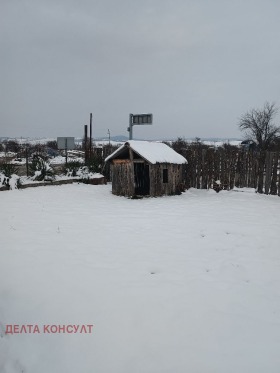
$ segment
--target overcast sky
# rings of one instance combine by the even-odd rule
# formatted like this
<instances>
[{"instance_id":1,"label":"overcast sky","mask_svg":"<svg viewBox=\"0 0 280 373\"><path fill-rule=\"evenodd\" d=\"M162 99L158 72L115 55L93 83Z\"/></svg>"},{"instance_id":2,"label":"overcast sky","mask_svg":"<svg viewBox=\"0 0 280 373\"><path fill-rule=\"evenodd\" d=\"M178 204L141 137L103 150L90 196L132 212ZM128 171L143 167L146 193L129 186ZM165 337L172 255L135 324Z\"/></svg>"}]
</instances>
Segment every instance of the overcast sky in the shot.
<instances>
[{"instance_id":1,"label":"overcast sky","mask_svg":"<svg viewBox=\"0 0 280 373\"><path fill-rule=\"evenodd\" d=\"M84 124L89 124L89 115L93 113L93 133L95 137L106 136L108 128L112 135L127 135L129 113L154 113L154 125L134 126L134 137L150 139L159 138L196 137L243 137L237 126L239 117L249 109L262 107L266 100L280 106L280 0L272 0L0 0L0 18L1 52L0 65L0 136L27 137L83 136Z\"/></svg>"}]
</instances>

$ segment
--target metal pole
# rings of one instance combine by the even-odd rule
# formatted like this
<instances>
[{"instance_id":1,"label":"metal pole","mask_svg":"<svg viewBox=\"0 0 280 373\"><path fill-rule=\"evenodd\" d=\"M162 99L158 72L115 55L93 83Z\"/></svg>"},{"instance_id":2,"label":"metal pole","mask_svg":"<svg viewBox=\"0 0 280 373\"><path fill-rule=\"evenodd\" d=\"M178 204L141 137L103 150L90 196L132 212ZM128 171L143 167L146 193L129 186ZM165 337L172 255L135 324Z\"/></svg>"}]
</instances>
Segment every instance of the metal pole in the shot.
<instances>
[{"instance_id":1,"label":"metal pole","mask_svg":"<svg viewBox=\"0 0 280 373\"><path fill-rule=\"evenodd\" d=\"M108 128L109 141L109 147L110 145L110 130Z\"/></svg>"},{"instance_id":2,"label":"metal pole","mask_svg":"<svg viewBox=\"0 0 280 373\"><path fill-rule=\"evenodd\" d=\"M29 175L28 160L28 151L27 144L25 149L26 163L26 171L28 177Z\"/></svg>"},{"instance_id":3,"label":"metal pole","mask_svg":"<svg viewBox=\"0 0 280 373\"><path fill-rule=\"evenodd\" d=\"M85 125L84 128L84 144L85 150L84 148L85 152L85 163L87 163L88 157L88 151L87 147L88 149L87 139L88 135L86 134L88 134L87 129L87 125Z\"/></svg>"},{"instance_id":4,"label":"metal pole","mask_svg":"<svg viewBox=\"0 0 280 373\"><path fill-rule=\"evenodd\" d=\"M68 159L67 156L67 148L68 150L67 141L67 137L65 140L65 144L66 158L66 166L67 164Z\"/></svg>"},{"instance_id":5,"label":"metal pole","mask_svg":"<svg viewBox=\"0 0 280 373\"><path fill-rule=\"evenodd\" d=\"M132 134L133 128L133 114L130 114L129 117L129 140L132 140L133 138L133 132Z\"/></svg>"},{"instance_id":6,"label":"metal pole","mask_svg":"<svg viewBox=\"0 0 280 373\"><path fill-rule=\"evenodd\" d=\"M90 145L89 143L90 149L89 148L90 153L90 160L92 157L92 113L90 113Z\"/></svg>"}]
</instances>

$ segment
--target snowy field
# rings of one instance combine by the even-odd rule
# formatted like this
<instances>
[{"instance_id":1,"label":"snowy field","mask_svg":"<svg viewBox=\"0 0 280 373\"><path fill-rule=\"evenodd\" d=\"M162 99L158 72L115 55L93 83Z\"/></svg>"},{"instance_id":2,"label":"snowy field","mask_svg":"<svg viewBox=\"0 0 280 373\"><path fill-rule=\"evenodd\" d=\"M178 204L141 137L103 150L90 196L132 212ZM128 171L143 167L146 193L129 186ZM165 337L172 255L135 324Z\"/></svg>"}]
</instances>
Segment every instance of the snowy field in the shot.
<instances>
[{"instance_id":1,"label":"snowy field","mask_svg":"<svg viewBox=\"0 0 280 373\"><path fill-rule=\"evenodd\" d=\"M258 195L249 190L242 192L221 192L190 190L180 196L134 200L113 196L110 186L93 186L81 184L15 190L0 193L0 333L0 373L232 373L280 373L280 197ZM44 325L88 325L94 325L91 333L42 333ZM41 333L4 334L6 325L38 325Z\"/></svg>"}]
</instances>

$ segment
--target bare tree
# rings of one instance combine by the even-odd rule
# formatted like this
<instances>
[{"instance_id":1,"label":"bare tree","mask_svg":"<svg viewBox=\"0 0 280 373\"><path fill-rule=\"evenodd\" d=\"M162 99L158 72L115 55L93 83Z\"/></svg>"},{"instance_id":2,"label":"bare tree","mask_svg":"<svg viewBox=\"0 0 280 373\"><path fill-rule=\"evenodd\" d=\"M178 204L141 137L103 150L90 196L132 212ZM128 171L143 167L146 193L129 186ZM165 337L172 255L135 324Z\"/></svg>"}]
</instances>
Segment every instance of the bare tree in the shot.
<instances>
[{"instance_id":1,"label":"bare tree","mask_svg":"<svg viewBox=\"0 0 280 373\"><path fill-rule=\"evenodd\" d=\"M245 114L241 117L238 125L241 130L246 134L247 138L256 142L260 150L266 150L270 149L274 142L279 138L280 132L280 127L275 125L273 122L273 120L278 110L274 103L272 104L265 102L263 109L253 109Z\"/></svg>"}]
</instances>

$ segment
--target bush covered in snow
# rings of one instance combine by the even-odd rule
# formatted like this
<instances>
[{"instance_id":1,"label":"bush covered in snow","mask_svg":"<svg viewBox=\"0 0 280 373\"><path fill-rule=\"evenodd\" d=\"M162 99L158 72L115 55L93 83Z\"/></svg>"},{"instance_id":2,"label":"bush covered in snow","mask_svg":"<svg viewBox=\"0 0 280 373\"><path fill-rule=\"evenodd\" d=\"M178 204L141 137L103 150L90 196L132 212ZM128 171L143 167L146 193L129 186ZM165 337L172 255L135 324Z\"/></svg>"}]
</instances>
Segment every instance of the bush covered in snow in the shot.
<instances>
[{"instance_id":1,"label":"bush covered in snow","mask_svg":"<svg viewBox=\"0 0 280 373\"><path fill-rule=\"evenodd\" d=\"M86 166L82 163L78 161L71 161L64 165L63 173L67 176L70 177L77 177L82 180L81 181L85 183L89 183L90 181L91 180L99 177L103 177L98 171L94 171L99 169L99 167L96 163L95 165L91 164L87 166Z\"/></svg>"},{"instance_id":2,"label":"bush covered in snow","mask_svg":"<svg viewBox=\"0 0 280 373\"><path fill-rule=\"evenodd\" d=\"M71 177L76 177L79 170L84 166L83 163L82 163L78 161L71 161L64 165L63 172L66 176Z\"/></svg>"},{"instance_id":3,"label":"bush covered in snow","mask_svg":"<svg viewBox=\"0 0 280 373\"><path fill-rule=\"evenodd\" d=\"M88 167L89 172L96 173L100 172L101 168L102 168L103 160L101 155L97 154L93 154L90 159L89 158L86 162L86 166Z\"/></svg>"},{"instance_id":4,"label":"bush covered in snow","mask_svg":"<svg viewBox=\"0 0 280 373\"><path fill-rule=\"evenodd\" d=\"M30 166L30 170L32 174L32 179L38 181L51 181L55 179L55 175L53 170L48 161L42 157L38 155L34 155Z\"/></svg>"},{"instance_id":5,"label":"bush covered in snow","mask_svg":"<svg viewBox=\"0 0 280 373\"><path fill-rule=\"evenodd\" d=\"M4 161L0 162L0 172L5 175L5 176L9 178L14 174L16 174L18 170L16 166L14 164L7 162Z\"/></svg>"},{"instance_id":6,"label":"bush covered in snow","mask_svg":"<svg viewBox=\"0 0 280 373\"><path fill-rule=\"evenodd\" d=\"M103 177L104 176L100 174L95 172L90 171L90 169L86 166L82 166L84 167L79 168L77 172L77 176L81 179L81 181L85 183L89 183L90 181L91 180L99 177Z\"/></svg>"},{"instance_id":7,"label":"bush covered in snow","mask_svg":"<svg viewBox=\"0 0 280 373\"><path fill-rule=\"evenodd\" d=\"M15 165L8 162L1 162L0 165L0 188L13 189L19 188L20 186L20 178L17 174L16 176L17 171L17 167Z\"/></svg>"},{"instance_id":8,"label":"bush covered in snow","mask_svg":"<svg viewBox=\"0 0 280 373\"><path fill-rule=\"evenodd\" d=\"M15 174L13 174L8 177L4 174L5 173L0 172L0 188L8 189L16 189L20 188L21 184L21 181L19 176Z\"/></svg>"}]
</instances>

